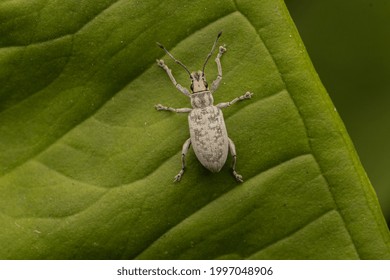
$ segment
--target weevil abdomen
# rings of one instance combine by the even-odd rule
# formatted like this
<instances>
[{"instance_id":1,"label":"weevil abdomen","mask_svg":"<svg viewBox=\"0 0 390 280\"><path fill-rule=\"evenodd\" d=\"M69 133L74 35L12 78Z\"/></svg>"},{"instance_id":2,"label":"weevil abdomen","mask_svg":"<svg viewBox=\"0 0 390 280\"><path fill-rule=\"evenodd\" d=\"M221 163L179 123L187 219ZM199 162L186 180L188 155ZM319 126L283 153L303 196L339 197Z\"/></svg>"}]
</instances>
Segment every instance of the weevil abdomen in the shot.
<instances>
[{"instance_id":1,"label":"weevil abdomen","mask_svg":"<svg viewBox=\"0 0 390 280\"><path fill-rule=\"evenodd\" d=\"M191 112L188 117L191 140L192 147L197 157L201 164L212 172L219 172L225 163L228 155L228 137L222 111L215 106L207 106L202 108L194 108Z\"/></svg>"}]
</instances>

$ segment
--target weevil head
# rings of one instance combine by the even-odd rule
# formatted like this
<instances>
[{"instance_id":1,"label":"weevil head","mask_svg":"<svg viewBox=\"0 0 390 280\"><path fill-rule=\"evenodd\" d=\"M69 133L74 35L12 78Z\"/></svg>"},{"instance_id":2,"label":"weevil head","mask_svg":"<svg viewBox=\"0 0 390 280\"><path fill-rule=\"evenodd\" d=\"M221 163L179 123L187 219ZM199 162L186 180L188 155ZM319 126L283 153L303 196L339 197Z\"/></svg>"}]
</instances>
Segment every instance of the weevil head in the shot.
<instances>
[{"instance_id":1,"label":"weevil head","mask_svg":"<svg viewBox=\"0 0 390 280\"><path fill-rule=\"evenodd\" d=\"M208 90L208 84L205 77L204 72L200 71L194 72L192 72L190 76L191 80L191 85L190 87L193 93L195 93Z\"/></svg>"},{"instance_id":2,"label":"weevil head","mask_svg":"<svg viewBox=\"0 0 390 280\"><path fill-rule=\"evenodd\" d=\"M223 31L219 32L210 52L207 56L205 62L204 62L202 71L192 72L190 75L191 81L192 81L191 85L191 89L193 93L201 92L204 91L208 91L208 84L206 80L204 72L205 72L205 67L214 50L218 40L222 33L222 32Z\"/></svg>"},{"instance_id":3,"label":"weevil head","mask_svg":"<svg viewBox=\"0 0 390 280\"><path fill-rule=\"evenodd\" d=\"M208 91L208 84L206 80L204 72L205 72L205 67L214 50L218 40L222 33L222 31L220 31L217 36L210 52L207 56L205 62L204 62L202 71L193 72L191 73L185 65L181 62L173 57L173 56L162 44L158 43L157 44L160 48L164 50L176 63L183 67L190 76L191 82L191 87L192 93L197 93L199 92ZM166 71L168 71L167 68Z\"/></svg>"}]
</instances>

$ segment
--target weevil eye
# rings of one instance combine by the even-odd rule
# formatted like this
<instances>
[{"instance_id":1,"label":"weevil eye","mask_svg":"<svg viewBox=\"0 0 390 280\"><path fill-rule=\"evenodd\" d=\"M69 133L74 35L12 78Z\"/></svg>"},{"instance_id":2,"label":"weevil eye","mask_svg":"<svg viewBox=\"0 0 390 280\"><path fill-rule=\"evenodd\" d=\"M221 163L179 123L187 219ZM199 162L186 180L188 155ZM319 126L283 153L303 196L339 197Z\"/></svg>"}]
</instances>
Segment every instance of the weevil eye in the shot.
<instances>
[{"instance_id":1,"label":"weevil eye","mask_svg":"<svg viewBox=\"0 0 390 280\"><path fill-rule=\"evenodd\" d=\"M207 81L204 81L204 84L206 88L208 88L208 84Z\"/></svg>"},{"instance_id":2,"label":"weevil eye","mask_svg":"<svg viewBox=\"0 0 390 280\"><path fill-rule=\"evenodd\" d=\"M193 83L191 83L190 88L192 92L194 89Z\"/></svg>"}]
</instances>

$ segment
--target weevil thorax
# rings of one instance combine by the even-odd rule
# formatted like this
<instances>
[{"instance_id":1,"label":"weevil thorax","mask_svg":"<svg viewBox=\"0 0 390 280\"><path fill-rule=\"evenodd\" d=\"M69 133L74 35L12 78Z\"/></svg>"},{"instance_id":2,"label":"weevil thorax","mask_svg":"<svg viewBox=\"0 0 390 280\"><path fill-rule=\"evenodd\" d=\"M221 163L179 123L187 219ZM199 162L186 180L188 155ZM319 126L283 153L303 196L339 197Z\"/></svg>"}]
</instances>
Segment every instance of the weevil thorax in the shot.
<instances>
[{"instance_id":1,"label":"weevil thorax","mask_svg":"<svg viewBox=\"0 0 390 280\"><path fill-rule=\"evenodd\" d=\"M190 77L192 82L191 85L192 94L190 96L191 100L191 104L193 108L203 108L214 105L213 104L214 100L212 95L208 88L208 84L205 77L204 72L200 71L196 71L198 72L192 72Z\"/></svg>"}]
</instances>

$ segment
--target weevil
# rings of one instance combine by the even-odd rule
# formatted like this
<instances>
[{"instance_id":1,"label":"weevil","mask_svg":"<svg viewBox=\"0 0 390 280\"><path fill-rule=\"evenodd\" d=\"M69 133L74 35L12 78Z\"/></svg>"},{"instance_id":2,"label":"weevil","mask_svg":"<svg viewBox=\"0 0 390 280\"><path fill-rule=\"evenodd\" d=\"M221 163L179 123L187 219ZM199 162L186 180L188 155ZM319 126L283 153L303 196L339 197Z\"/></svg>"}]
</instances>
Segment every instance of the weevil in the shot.
<instances>
[{"instance_id":1,"label":"weevil","mask_svg":"<svg viewBox=\"0 0 390 280\"><path fill-rule=\"evenodd\" d=\"M228 136L223 114L221 110L239 101L252 98L253 93L249 92L230 101L213 105L213 94L218 88L222 79L222 68L220 58L227 51L226 46L220 46L215 61L217 65L218 73L217 77L209 88L205 75L205 67L215 48L218 40L222 33L222 31L218 33L211 50L208 54L201 70L191 73L185 65L174 57L162 44L156 43L160 48L164 50L169 57L186 70L191 80L190 91L176 82L171 69L161 60L157 59L157 65L163 68L176 88L182 93L190 98L192 108L175 108L164 106L160 104L155 105L156 110L164 110L179 113L189 113L188 119L190 134L190 138L185 141L182 148L182 154L181 159L182 167L180 171L174 178L174 182L180 181L186 167L185 157L192 143L195 155L203 166L212 172L219 172L224 165L226 161L229 149L233 159L232 168L233 174L237 181L243 182L242 176L236 172L236 162L237 158L235 144Z\"/></svg>"}]
</instances>

